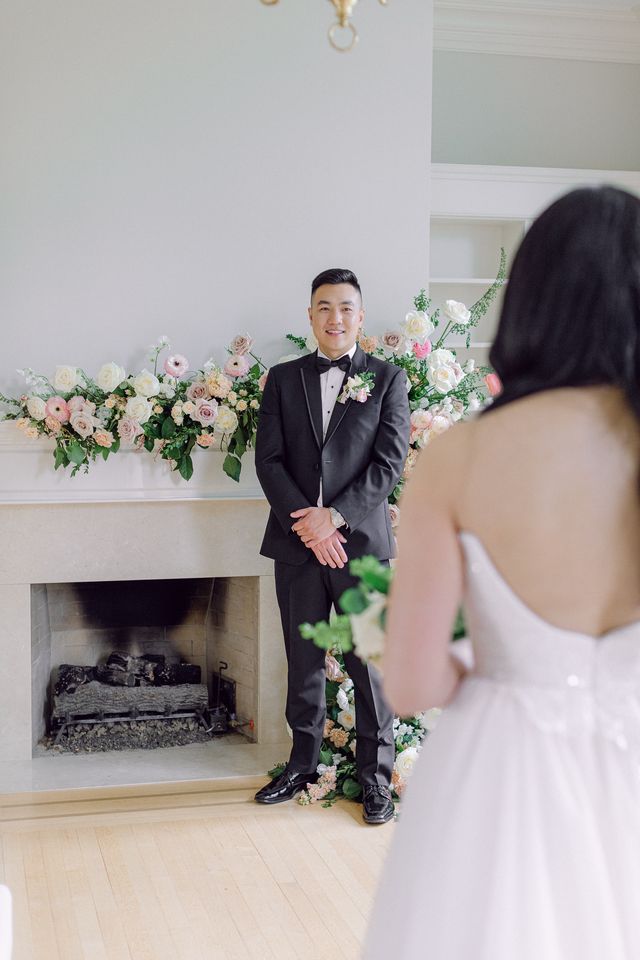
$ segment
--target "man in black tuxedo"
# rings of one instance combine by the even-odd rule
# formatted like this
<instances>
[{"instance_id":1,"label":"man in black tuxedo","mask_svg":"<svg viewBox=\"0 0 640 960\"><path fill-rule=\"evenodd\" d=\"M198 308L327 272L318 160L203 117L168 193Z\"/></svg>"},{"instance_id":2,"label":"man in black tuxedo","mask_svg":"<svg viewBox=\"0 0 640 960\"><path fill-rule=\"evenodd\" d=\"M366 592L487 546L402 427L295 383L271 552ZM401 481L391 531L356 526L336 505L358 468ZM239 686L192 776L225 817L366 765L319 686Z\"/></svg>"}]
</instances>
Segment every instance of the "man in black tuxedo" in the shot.
<instances>
[{"instance_id":1,"label":"man in black tuxedo","mask_svg":"<svg viewBox=\"0 0 640 960\"><path fill-rule=\"evenodd\" d=\"M299 634L300 623L325 620L345 590L357 582L348 571L348 560L370 553L387 562L395 553L387 500L402 472L408 448L409 416L405 371L365 353L356 343L364 318L360 286L350 270L332 269L319 274L313 281L309 317L318 345L317 353L271 367L262 400L256 442L256 472L271 509L260 553L275 560L275 578L288 664L287 720L294 736L286 771L255 794L259 803L276 803L289 799L315 779L326 714L324 652ZM366 823L382 823L392 818L394 810L389 787L394 760L393 715L382 696L380 674L351 653L345 655L346 667L354 683L357 740L356 761L359 780L363 788L363 813ZM339 400L348 378L364 374L372 383L358 399Z\"/></svg>"}]
</instances>

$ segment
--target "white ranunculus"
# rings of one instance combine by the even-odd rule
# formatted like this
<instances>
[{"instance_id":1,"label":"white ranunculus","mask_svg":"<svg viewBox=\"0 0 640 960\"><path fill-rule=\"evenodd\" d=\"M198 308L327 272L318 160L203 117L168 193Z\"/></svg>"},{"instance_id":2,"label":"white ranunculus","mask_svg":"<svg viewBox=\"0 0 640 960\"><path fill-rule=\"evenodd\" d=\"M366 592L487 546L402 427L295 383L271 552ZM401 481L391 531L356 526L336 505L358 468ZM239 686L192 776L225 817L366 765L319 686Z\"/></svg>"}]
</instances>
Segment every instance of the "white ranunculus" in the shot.
<instances>
[{"instance_id":1,"label":"white ranunculus","mask_svg":"<svg viewBox=\"0 0 640 960\"><path fill-rule=\"evenodd\" d=\"M351 614L350 619L353 640L355 651L362 660L375 660L381 658L384 648L385 635L381 625L380 618L386 604L386 596L379 594L371 594L369 606L361 614Z\"/></svg>"},{"instance_id":2,"label":"white ranunculus","mask_svg":"<svg viewBox=\"0 0 640 960\"><path fill-rule=\"evenodd\" d=\"M96 381L99 387L104 391L108 393L116 389L126 378L126 372L124 368L114 362L110 362L103 365L97 374Z\"/></svg>"},{"instance_id":3,"label":"white ranunculus","mask_svg":"<svg viewBox=\"0 0 640 960\"><path fill-rule=\"evenodd\" d=\"M402 332L407 339L423 341L428 338L435 328L428 315L423 311L415 311L407 313L404 321L400 326Z\"/></svg>"},{"instance_id":4,"label":"white ranunculus","mask_svg":"<svg viewBox=\"0 0 640 960\"><path fill-rule=\"evenodd\" d=\"M466 375L472 373L475 369L475 360L471 358L467 359L463 365L463 369Z\"/></svg>"},{"instance_id":5,"label":"white ranunculus","mask_svg":"<svg viewBox=\"0 0 640 960\"><path fill-rule=\"evenodd\" d=\"M238 425L238 418L235 412L226 405L220 404L217 417L215 421L214 430L219 433L232 434L236 429Z\"/></svg>"},{"instance_id":6,"label":"white ranunculus","mask_svg":"<svg viewBox=\"0 0 640 960\"><path fill-rule=\"evenodd\" d=\"M30 396L27 401L27 409L31 418L38 421L44 420L46 416L46 406L45 402L41 397L35 396Z\"/></svg>"},{"instance_id":7,"label":"white ranunculus","mask_svg":"<svg viewBox=\"0 0 640 960\"><path fill-rule=\"evenodd\" d=\"M54 386L57 391L64 393L72 391L79 384L79 376L78 371L75 367L63 365L64 366L57 366L54 377Z\"/></svg>"},{"instance_id":8,"label":"white ranunculus","mask_svg":"<svg viewBox=\"0 0 640 960\"><path fill-rule=\"evenodd\" d=\"M417 747L409 747L397 754L394 765L394 769L400 778L405 781L410 777L419 754Z\"/></svg>"},{"instance_id":9,"label":"white ranunculus","mask_svg":"<svg viewBox=\"0 0 640 960\"><path fill-rule=\"evenodd\" d=\"M151 397L158 394L160 387L160 380L152 373L145 369L133 380L133 386L137 395L143 397Z\"/></svg>"},{"instance_id":10,"label":"white ranunculus","mask_svg":"<svg viewBox=\"0 0 640 960\"><path fill-rule=\"evenodd\" d=\"M310 332L306 339L305 344L308 351L313 352L317 350L318 346L318 342L313 332Z\"/></svg>"},{"instance_id":11,"label":"white ranunculus","mask_svg":"<svg viewBox=\"0 0 640 960\"><path fill-rule=\"evenodd\" d=\"M441 311L446 318L458 324L467 325L472 317L470 312L464 303L453 300L446 300Z\"/></svg>"},{"instance_id":12,"label":"white ranunculus","mask_svg":"<svg viewBox=\"0 0 640 960\"><path fill-rule=\"evenodd\" d=\"M135 396L128 399L125 408L125 412L126 416L137 421L142 424L148 421L152 412L152 405L149 400L142 396Z\"/></svg>"},{"instance_id":13,"label":"white ranunculus","mask_svg":"<svg viewBox=\"0 0 640 960\"><path fill-rule=\"evenodd\" d=\"M341 710L346 710L350 707L349 701L347 695L344 690L340 688L337 693L336 701L338 705Z\"/></svg>"},{"instance_id":14,"label":"white ranunculus","mask_svg":"<svg viewBox=\"0 0 640 960\"><path fill-rule=\"evenodd\" d=\"M355 710L350 707L349 709L341 710L336 717L336 722L346 730L352 730L355 726Z\"/></svg>"}]
</instances>

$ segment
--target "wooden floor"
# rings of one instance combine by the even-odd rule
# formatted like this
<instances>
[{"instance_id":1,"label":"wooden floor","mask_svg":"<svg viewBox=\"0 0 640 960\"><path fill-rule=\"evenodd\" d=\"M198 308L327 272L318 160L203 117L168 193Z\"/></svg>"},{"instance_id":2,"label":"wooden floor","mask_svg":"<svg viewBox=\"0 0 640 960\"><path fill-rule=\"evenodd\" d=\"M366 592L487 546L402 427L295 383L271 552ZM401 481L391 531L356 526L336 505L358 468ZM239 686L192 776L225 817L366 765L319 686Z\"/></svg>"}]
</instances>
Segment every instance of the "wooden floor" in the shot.
<instances>
[{"instance_id":1,"label":"wooden floor","mask_svg":"<svg viewBox=\"0 0 640 960\"><path fill-rule=\"evenodd\" d=\"M343 802L330 809L288 802L269 809L251 802L252 791L244 790L218 797L185 797L183 806L174 795L168 809L146 808L143 797L132 809L85 803L80 814L71 803L69 816L58 804L54 816L45 808L32 818L5 822L0 829L0 881L10 886L14 899L14 960L276 960L357 960L378 876L395 825L368 827L361 822L361 805Z\"/></svg>"}]
</instances>

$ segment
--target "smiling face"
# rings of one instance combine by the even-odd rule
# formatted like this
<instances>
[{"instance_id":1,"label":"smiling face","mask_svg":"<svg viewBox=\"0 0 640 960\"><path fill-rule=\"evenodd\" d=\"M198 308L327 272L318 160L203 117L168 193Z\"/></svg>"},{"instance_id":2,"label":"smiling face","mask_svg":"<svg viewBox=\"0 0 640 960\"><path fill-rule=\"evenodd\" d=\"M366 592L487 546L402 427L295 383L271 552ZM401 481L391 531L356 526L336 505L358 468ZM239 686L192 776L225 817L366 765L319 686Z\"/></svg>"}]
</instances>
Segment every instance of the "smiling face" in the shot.
<instances>
[{"instance_id":1,"label":"smiling face","mask_svg":"<svg viewBox=\"0 0 640 960\"><path fill-rule=\"evenodd\" d=\"M364 320L364 312L360 295L357 289L348 283L322 285L315 290L309 310L309 316L312 329L322 353L333 360L348 352L355 343Z\"/></svg>"}]
</instances>

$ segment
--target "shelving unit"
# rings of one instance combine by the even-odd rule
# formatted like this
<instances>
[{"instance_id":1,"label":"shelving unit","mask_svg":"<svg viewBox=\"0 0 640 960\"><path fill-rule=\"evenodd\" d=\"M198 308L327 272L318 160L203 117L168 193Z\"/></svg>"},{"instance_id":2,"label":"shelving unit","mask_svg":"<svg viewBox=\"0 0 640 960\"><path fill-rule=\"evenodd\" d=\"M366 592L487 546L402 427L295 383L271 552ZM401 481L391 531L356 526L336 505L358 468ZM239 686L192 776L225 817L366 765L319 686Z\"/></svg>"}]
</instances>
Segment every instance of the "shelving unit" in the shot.
<instances>
[{"instance_id":1,"label":"shelving unit","mask_svg":"<svg viewBox=\"0 0 640 960\"><path fill-rule=\"evenodd\" d=\"M515 252L534 218L551 202L574 187L610 183L640 195L640 173L628 172L433 164L431 174L430 267L430 295L435 309L448 299L463 301L469 308L493 282L499 265L500 248L504 246L507 256L507 278ZM464 347L465 337L451 338L451 344L462 359L472 357L479 363L486 362L491 343L494 338L503 298L502 290L474 332L470 349Z\"/></svg>"}]
</instances>

